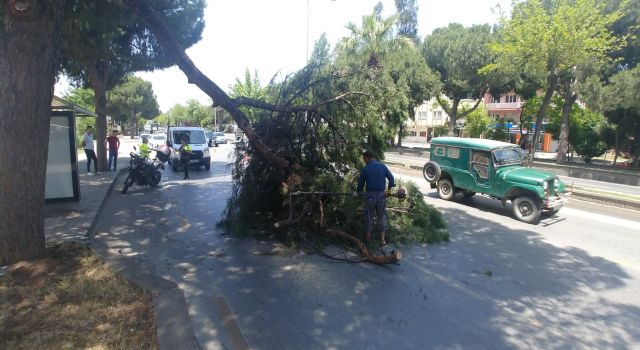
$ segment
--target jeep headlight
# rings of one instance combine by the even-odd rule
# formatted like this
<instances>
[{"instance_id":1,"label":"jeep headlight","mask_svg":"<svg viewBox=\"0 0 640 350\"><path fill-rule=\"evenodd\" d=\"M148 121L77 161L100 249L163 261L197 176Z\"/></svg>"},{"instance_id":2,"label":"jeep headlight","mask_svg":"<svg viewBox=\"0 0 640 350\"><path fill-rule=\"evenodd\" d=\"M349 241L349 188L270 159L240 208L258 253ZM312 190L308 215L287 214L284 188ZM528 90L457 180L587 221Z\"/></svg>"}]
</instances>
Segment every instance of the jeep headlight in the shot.
<instances>
[{"instance_id":1,"label":"jeep headlight","mask_svg":"<svg viewBox=\"0 0 640 350\"><path fill-rule=\"evenodd\" d=\"M544 190L546 191L548 188L548 182L546 181L544 181L542 185Z\"/></svg>"},{"instance_id":2,"label":"jeep headlight","mask_svg":"<svg viewBox=\"0 0 640 350\"><path fill-rule=\"evenodd\" d=\"M209 150L208 148L204 148L203 150L203 154L206 156L210 155L209 154Z\"/></svg>"}]
</instances>

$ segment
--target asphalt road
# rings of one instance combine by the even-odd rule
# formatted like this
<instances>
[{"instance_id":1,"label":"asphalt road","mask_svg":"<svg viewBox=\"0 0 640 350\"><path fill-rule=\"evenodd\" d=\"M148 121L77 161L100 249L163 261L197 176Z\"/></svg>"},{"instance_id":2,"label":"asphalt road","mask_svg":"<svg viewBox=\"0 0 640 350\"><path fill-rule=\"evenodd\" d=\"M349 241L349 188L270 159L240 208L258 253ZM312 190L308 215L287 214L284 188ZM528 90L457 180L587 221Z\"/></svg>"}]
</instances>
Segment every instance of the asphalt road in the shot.
<instances>
[{"instance_id":1,"label":"asphalt road","mask_svg":"<svg viewBox=\"0 0 640 350\"><path fill-rule=\"evenodd\" d=\"M185 293L192 323L201 346L207 349L240 349L248 345L257 349L640 349L640 213L574 201L556 215L535 226L516 221L497 201L481 197L451 202L439 200L421 179L395 174L400 178L413 180L422 185L427 201L440 209L448 220L451 242L427 246L402 247L404 258L399 265L379 267L368 264L339 263L284 247L270 241L230 236L216 227L230 192L230 176L226 168L230 145L215 149L215 161L210 172L193 169L190 181L180 181L182 175L165 170L161 186L156 189L133 188L126 196L115 191L110 195L98 227L97 239L104 240L115 251L136 259L150 271L176 282Z\"/></svg>"},{"instance_id":2,"label":"asphalt road","mask_svg":"<svg viewBox=\"0 0 640 350\"><path fill-rule=\"evenodd\" d=\"M560 179L570 186L572 184L577 187L582 188L595 189L603 191L628 194L640 197L640 186L633 186L593 180L559 175ZM422 166L428 161L428 159L409 155L401 155L390 153L385 153L385 158L387 161Z\"/></svg>"}]
</instances>

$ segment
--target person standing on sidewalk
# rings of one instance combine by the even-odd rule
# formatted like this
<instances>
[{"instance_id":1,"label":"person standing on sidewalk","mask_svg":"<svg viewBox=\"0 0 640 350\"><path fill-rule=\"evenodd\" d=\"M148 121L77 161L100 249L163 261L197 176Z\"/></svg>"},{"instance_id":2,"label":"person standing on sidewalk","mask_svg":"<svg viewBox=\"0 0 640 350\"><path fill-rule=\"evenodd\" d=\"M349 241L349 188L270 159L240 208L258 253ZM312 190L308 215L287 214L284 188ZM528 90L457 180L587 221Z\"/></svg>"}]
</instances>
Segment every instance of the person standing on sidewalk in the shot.
<instances>
[{"instance_id":1,"label":"person standing on sidewalk","mask_svg":"<svg viewBox=\"0 0 640 350\"><path fill-rule=\"evenodd\" d=\"M393 175L384 164L374 159L373 153L366 150L363 154L363 159L366 165L361 171L358 181L357 190L354 196L363 191L366 183L365 223L366 221L366 235L365 239L368 243L371 239L371 233L373 228L374 216L377 218L380 231L381 245L386 246L385 236L386 232L386 196L385 187L390 191L395 185L395 181ZM384 185L388 179L388 187Z\"/></svg>"},{"instance_id":2,"label":"person standing on sidewalk","mask_svg":"<svg viewBox=\"0 0 640 350\"><path fill-rule=\"evenodd\" d=\"M191 157L192 151L191 147L188 143L186 138L184 138L183 137L181 146L179 149L180 153L180 157L181 163L184 169L184 180L190 179L189 178L189 173L190 175L189 166L189 162Z\"/></svg>"},{"instance_id":3,"label":"person standing on sidewalk","mask_svg":"<svg viewBox=\"0 0 640 350\"><path fill-rule=\"evenodd\" d=\"M118 152L120 146L120 142L117 136L117 130L113 130L111 135L106 139L108 145L109 155L108 165L108 169L110 172L112 163L113 163L113 171L115 172L117 168L117 164Z\"/></svg>"},{"instance_id":4,"label":"person standing on sidewalk","mask_svg":"<svg viewBox=\"0 0 640 350\"><path fill-rule=\"evenodd\" d=\"M94 144L92 130L92 126L88 126L85 133L83 137L82 145L86 155L87 161L87 175L93 175L90 170L91 166L91 163L93 160L95 173L97 173L97 158L94 149Z\"/></svg>"}]
</instances>

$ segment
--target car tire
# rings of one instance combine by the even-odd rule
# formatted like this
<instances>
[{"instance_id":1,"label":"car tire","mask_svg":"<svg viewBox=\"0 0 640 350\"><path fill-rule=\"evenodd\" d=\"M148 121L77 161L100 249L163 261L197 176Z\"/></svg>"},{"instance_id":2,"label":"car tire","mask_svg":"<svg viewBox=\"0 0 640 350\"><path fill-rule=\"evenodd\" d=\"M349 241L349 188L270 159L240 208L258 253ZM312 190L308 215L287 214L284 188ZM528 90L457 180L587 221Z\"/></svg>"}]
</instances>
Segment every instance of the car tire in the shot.
<instances>
[{"instance_id":1,"label":"car tire","mask_svg":"<svg viewBox=\"0 0 640 350\"><path fill-rule=\"evenodd\" d=\"M437 188L438 194L441 199L452 201L455 196L455 189L451 180L447 179L440 179L437 183Z\"/></svg>"},{"instance_id":2,"label":"car tire","mask_svg":"<svg viewBox=\"0 0 640 350\"><path fill-rule=\"evenodd\" d=\"M521 196L512 200L513 211L515 218L523 222L531 224L538 224L541 214L540 204L532 198L528 196Z\"/></svg>"},{"instance_id":3,"label":"car tire","mask_svg":"<svg viewBox=\"0 0 640 350\"><path fill-rule=\"evenodd\" d=\"M465 191L464 190L463 195L466 198L470 198L476 195L476 192L470 191Z\"/></svg>"},{"instance_id":4,"label":"car tire","mask_svg":"<svg viewBox=\"0 0 640 350\"><path fill-rule=\"evenodd\" d=\"M440 178L441 174L441 169L437 163L432 161L429 161L424 165L423 170L423 175L426 180L431 183L437 183Z\"/></svg>"},{"instance_id":5,"label":"car tire","mask_svg":"<svg viewBox=\"0 0 640 350\"><path fill-rule=\"evenodd\" d=\"M204 167L206 171L210 171L210 167L211 167L210 163L206 164L205 163Z\"/></svg>"},{"instance_id":6,"label":"car tire","mask_svg":"<svg viewBox=\"0 0 640 350\"><path fill-rule=\"evenodd\" d=\"M558 213L561 208L562 210L562 205L559 206L549 210L543 211L542 214L543 216L550 217Z\"/></svg>"}]
</instances>

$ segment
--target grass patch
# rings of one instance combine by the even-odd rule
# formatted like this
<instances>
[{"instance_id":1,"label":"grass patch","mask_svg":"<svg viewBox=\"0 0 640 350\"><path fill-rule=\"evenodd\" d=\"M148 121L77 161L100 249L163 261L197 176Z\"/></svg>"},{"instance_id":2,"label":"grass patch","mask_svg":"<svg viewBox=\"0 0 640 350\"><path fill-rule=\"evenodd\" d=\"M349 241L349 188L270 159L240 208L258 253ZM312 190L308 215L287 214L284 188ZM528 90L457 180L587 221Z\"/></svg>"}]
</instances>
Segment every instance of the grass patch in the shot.
<instances>
[{"instance_id":1,"label":"grass patch","mask_svg":"<svg viewBox=\"0 0 640 350\"><path fill-rule=\"evenodd\" d=\"M49 247L48 257L33 261L17 263L8 267L4 276L0 276L0 349L158 349L151 294L138 288L117 275L86 247L78 244L65 244Z\"/></svg>"}]
</instances>

